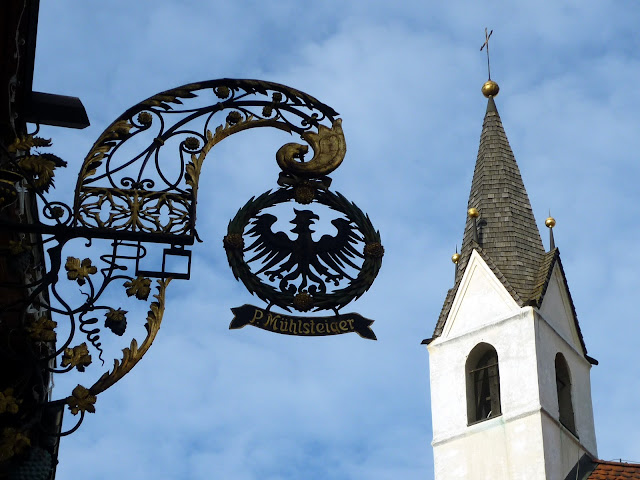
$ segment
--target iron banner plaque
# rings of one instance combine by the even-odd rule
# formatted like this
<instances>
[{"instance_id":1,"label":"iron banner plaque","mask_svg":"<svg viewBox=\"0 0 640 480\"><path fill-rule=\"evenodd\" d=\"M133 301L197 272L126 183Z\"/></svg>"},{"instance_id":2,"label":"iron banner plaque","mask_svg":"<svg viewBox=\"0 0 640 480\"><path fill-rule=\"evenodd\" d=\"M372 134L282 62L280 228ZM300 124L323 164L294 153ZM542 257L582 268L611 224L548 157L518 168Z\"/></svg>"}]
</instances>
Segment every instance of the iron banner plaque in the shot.
<instances>
[{"instance_id":1,"label":"iron banner plaque","mask_svg":"<svg viewBox=\"0 0 640 480\"><path fill-rule=\"evenodd\" d=\"M230 325L230 329L236 329L241 328L249 324L267 331L289 335L306 336L326 336L354 332L364 338L376 340L376 336L370 327L374 320L367 319L356 313L342 314L330 316L310 317L294 316L279 314L251 305L246 304L241 307L231 309L234 314L234 318Z\"/></svg>"}]
</instances>

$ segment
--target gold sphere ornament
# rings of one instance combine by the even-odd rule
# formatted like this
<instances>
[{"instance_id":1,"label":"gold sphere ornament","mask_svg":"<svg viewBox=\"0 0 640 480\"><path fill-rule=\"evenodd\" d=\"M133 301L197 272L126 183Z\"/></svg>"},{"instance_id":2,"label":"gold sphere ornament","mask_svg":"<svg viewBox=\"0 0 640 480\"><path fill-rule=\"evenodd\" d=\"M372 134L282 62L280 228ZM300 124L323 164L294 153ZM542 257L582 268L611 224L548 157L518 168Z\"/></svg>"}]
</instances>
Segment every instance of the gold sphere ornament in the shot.
<instances>
[{"instance_id":1,"label":"gold sphere ornament","mask_svg":"<svg viewBox=\"0 0 640 480\"><path fill-rule=\"evenodd\" d=\"M294 198L296 202L303 204L311 204L315 197L315 191L308 183L304 182L294 187Z\"/></svg>"},{"instance_id":2,"label":"gold sphere ornament","mask_svg":"<svg viewBox=\"0 0 640 480\"><path fill-rule=\"evenodd\" d=\"M556 224L556 220L552 217L548 217L545 221L545 225L549 228L553 228Z\"/></svg>"},{"instance_id":3,"label":"gold sphere ornament","mask_svg":"<svg viewBox=\"0 0 640 480\"><path fill-rule=\"evenodd\" d=\"M451 259L454 264L456 264L458 263L461 256L460 254L456 252L456 253L452 255Z\"/></svg>"},{"instance_id":4,"label":"gold sphere ornament","mask_svg":"<svg viewBox=\"0 0 640 480\"><path fill-rule=\"evenodd\" d=\"M479 217L479 212L476 208L472 207L473 208L468 209L468 216L472 218L476 218Z\"/></svg>"},{"instance_id":5,"label":"gold sphere ornament","mask_svg":"<svg viewBox=\"0 0 640 480\"><path fill-rule=\"evenodd\" d=\"M364 252L365 256L375 258L382 258L384 254L384 248L380 242L367 243L364 248Z\"/></svg>"},{"instance_id":6,"label":"gold sphere ornament","mask_svg":"<svg viewBox=\"0 0 640 480\"><path fill-rule=\"evenodd\" d=\"M488 80L488 81L484 83L481 90L484 96L488 98L497 96L499 92L499 87L497 83L491 80Z\"/></svg>"},{"instance_id":7,"label":"gold sphere ornament","mask_svg":"<svg viewBox=\"0 0 640 480\"><path fill-rule=\"evenodd\" d=\"M306 311L310 310L313 306L313 297L307 292L303 291L294 296L293 303L294 308L300 311Z\"/></svg>"},{"instance_id":8,"label":"gold sphere ornament","mask_svg":"<svg viewBox=\"0 0 640 480\"><path fill-rule=\"evenodd\" d=\"M244 241L242 235L237 233L231 233L223 237L223 244L226 249L233 249L240 250L244 248Z\"/></svg>"}]
</instances>

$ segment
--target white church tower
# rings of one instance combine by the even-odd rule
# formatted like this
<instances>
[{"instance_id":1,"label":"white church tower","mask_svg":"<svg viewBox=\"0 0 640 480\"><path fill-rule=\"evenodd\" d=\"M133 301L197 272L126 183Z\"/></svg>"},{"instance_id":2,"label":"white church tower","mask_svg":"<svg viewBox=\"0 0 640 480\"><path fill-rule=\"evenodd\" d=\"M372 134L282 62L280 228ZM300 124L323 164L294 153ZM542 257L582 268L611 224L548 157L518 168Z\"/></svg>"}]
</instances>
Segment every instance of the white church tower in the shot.
<instances>
[{"instance_id":1,"label":"white church tower","mask_svg":"<svg viewBox=\"0 0 640 480\"><path fill-rule=\"evenodd\" d=\"M468 212L461 252L453 257L456 268L455 284L447 295L432 338L424 341L429 351L435 480L564 480L583 455L597 459L589 370L597 362L588 356L560 259L560 255L551 238L550 251L545 251L519 170L506 136L493 98L498 92L498 85L489 80L482 89L488 101L468 204ZM550 217L545 224L552 229L556 222Z\"/></svg>"}]
</instances>

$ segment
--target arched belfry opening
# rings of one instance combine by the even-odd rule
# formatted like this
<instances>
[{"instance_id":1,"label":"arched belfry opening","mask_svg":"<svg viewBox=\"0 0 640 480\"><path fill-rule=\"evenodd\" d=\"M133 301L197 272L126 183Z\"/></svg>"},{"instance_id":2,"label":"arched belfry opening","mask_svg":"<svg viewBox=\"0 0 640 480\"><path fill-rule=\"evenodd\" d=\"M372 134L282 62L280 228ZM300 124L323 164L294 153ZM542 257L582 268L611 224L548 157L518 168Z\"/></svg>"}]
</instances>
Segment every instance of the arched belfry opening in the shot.
<instances>
[{"instance_id":1,"label":"arched belfry opening","mask_svg":"<svg viewBox=\"0 0 640 480\"><path fill-rule=\"evenodd\" d=\"M555 360L556 382L559 413L559 421L570 431L577 436L575 425L574 412L572 403L571 378L569 368L565 358L562 353L557 353Z\"/></svg>"},{"instance_id":2,"label":"arched belfry opening","mask_svg":"<svg viewBox=\"0 0 640 480\"><path fill-rule=\"evenodd\" d=\"M473 348L468 357L465 365L467 398L467 413L469 425L501 415L500 388L498 356L494 347L487 343L480 343Z\"/></svg>"}]
</instances>

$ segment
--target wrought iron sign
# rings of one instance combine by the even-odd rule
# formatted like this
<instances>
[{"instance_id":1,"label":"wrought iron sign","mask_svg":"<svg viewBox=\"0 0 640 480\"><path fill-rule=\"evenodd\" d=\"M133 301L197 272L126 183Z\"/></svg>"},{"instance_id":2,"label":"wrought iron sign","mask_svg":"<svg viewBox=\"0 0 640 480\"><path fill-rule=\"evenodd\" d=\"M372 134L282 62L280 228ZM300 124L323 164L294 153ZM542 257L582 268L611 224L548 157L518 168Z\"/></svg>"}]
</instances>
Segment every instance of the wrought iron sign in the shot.
<instances>
[{"instance_id":1,"label":"wrought iron sign","mask_svg":"<svg viewBox=\"0 0 640 480\"><path fill-rule=\"evenodd\" d=\"M236 278L242 281L246 288L268 304L266 310L249 305L232 310L235 316L229 328L240 328L248 324L278 333L306 336L316 336L355 332L365 338L376 339L370 327L373 322L356 314L340 315L338 310L363 294L371 285L379 270L384 250L380 242L380 236L364 213L340 194L328 190L330 179L314 172L312 168L306 168L302 177L284 162L279 162L284 171L278 180L283 187L251 199L230 222L224 243L229 263ZM326 234L314 241L312 226L321 217L312 210L292 208L293 240L284 231L274 232L272 227L278 219L275 215L260 212L277 205L292 202L305 205L318 203L343 215L331 221L336 234ZM335 148L335 169L344 155L344 142L340 121L336 120L331 130L321 126L319 134L306 134L313 144L323 144L316 140L322 135L327 144ZM270 311L274 305L289 312L293 309L303 312L325 310L335 311L334 316L320 319L282 315ZM315 159L324 153L317 147L314 159L300 166L312 167ZM290 144L280 148L279 155L283 150L296 151L296 144ZM321 171L330 171L324 163Z\"/></svg>"},{"instance_id":2,"label":"wrought iron sign","mask_svg":"<svg viewBox=\"0 0 640 480\"><path fill-rule=\"evenodd\" d=\"M341 121L333 109L304 93L282 85L262 81L223 79L193 84L162 92L128 109L101 134L82 163L72 205L50 200L44 195L53 184L54 174L66 162L52 154L40 152L51 143L34 135L16 139L0 165L0 231L11 232L3 246L5 259L14 271L16 282L0 282L2 328L11 328L11 340L27 346L28 357L11 360L33 363L32 375L84 372L103 364L107 348L121 337L125 347L111 369L98 373L94 382L79 384L65 397L53 401L43 396L34 404L22 400L24 379L15 379L15 388L0 392L0 415L12 415L13 429L0 438L0 461L10 457L29 436L19 422L29 409L69 408L79 419L77 425L63 435L76 430L87 412L95 412L96 397L127 374L147 352L161 327L167 287L172 279L190 278L191 247L198 238L195 226L197 198L203 161L214 146L235 133L258 127L272 127L300 137L304 143L287 143L275 153L281 171L273 176L278 187L249 200L231 220L223 244L234 276L266 304L263 308L247 305L232 309L235 316L229 328L239 328L248 324L278 333L307 336L330 335L353 332L375 340L370 321L357 314L342 314L339 310L368 290L380 269L383 252L380 237L366 214L340 194L329 190L331 173L343 160L346 150ZM40 197L41 213L9 215L5 207L19 203L21 190ZM127 313L141 301L147 304L148 314L141 323ZM33 255L33 246L41 242L48 256L49 267ZM329 311L323 316L293 316L292 309L301 312ZM289 221L293 226L288 233L277 227L277 220ZM170 259L183 260L184 270L176 271L171 265ZM324 221L325 234L313 237L319 221ZM136 339L136 328L146 336L140 344ZM74 253L63 256L65 246Z\"/></svg>"}]
</instances>

